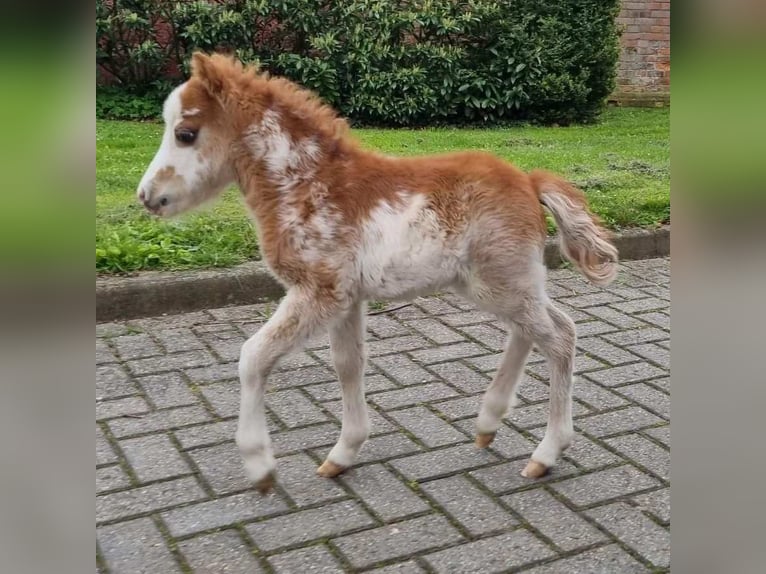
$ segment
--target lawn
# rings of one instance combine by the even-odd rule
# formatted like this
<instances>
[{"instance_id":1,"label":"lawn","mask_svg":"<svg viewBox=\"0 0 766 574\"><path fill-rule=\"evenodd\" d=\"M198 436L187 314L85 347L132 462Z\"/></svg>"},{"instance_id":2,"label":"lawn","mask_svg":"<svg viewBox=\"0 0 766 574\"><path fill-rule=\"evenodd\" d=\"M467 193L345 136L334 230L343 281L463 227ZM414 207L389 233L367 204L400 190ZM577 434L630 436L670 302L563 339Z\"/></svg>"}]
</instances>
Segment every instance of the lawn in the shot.
<instances>
[{"instance_id":1,"label":"lawn","mask_svg":"<svg viewBox=\"0 0 766 574\"><path fill-rule=\"evenodd\" d=\"M597 125L561 127L520 127L497 129L435 129L411 130L355 129L355 133L365 147L396 155L414 155L461 150L486 150L511 161L523 169L544 168L563 174L586 192L592 207L611 229L655 226L670 220L669 134L669 109L609 108ZM168 221L158 220L148 215L135 201L135 188L159 145L163 128L161 124L108 121L98 121L97 126L96 245L96 269L102 273L119 273L150 269L181 269L231 266L259 256L256 236L236 188L228 189L219 201L203 210Z\"/></svg>"}]
</instances>

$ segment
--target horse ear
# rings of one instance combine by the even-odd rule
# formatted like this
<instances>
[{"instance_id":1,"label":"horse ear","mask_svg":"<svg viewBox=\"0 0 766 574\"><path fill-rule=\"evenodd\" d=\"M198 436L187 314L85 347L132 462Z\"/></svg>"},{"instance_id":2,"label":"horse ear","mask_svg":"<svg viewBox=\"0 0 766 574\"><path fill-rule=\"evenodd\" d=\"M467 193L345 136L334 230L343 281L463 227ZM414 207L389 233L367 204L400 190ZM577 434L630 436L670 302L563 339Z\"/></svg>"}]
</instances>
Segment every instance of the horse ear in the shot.
<instances>
[{"instance_id":1,"label":"horse ear","mask_svg":"<svg viewBox=\"0 0 766 574\"><path fill-rule=\"evenodd\" d=\"M191 64L192 76L201 80L210 94L216 98L220 98L226 86L226 72L221 68L219 58L209 56L201 52L196 52L192 55Z\"/></svg>"}]
</instances>

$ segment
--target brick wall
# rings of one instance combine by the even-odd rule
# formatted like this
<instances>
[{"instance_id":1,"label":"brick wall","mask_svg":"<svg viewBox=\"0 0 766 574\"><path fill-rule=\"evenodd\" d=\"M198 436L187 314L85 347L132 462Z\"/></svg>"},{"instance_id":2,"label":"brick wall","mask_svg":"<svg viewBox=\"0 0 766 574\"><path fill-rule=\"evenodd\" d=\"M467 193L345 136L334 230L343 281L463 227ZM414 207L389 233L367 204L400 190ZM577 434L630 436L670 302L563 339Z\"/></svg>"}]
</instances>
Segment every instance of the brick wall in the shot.
<instances>
[{"instance_id":1,"label":"brick wall","mask_svg":"<svg viewBox=\"0 0 766 574\"><path fill-rule=\"evenodd\" d=\"M670 0L622 0L622 5L618 20L623 29L621 48L615 91L610 99L626 105L658 105L668 103L670 91Z\"/></svg>"}]
</instances>

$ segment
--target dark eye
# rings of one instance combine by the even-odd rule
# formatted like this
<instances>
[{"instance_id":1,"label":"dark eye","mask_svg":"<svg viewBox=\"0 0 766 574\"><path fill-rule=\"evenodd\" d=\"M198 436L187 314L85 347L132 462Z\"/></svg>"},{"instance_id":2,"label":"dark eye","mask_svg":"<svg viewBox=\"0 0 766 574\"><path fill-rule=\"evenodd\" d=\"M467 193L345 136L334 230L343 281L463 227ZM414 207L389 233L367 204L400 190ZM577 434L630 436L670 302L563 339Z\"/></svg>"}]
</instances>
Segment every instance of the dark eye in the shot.
<instances>
[{"instance_id":1,"label":"dark eye","mask_svg":"<svg viewBox=\"0 0 766 574\"><path fill-rule=\"evenodd\" d=\"M189 129L180 129L175 132L176 139L179 143L186 144L192 144L195 140L197 136L197 131Z\"/></svg>"}]
</instances>

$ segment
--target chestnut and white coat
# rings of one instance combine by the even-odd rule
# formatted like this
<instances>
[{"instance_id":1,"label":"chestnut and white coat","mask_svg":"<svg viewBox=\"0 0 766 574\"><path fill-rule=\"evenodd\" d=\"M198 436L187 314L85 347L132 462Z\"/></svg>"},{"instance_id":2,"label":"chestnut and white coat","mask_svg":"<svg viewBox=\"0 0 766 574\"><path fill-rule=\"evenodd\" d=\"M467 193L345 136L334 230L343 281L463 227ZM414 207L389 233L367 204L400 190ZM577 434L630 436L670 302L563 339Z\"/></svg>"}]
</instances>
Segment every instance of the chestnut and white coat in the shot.
<instances>
[{"instance_id":1,"label":"chestnut and white coat","mask_svg":"<svg viewBox=\"0 0 766 574\"><path fill-rule=\"evenodd\" d=\"M571 390L575 332L572 320L552 304L546 293L543 255L546 233L543 206L551 212L560 230L562 251L589 280L606 286L617 273L617 251L587 207L583 194L556 175L538 170L528 174L489 154L473 152L409 158L386 157L360 148L351 136L346 123L308 91L282 78L271 78L226 56L194 54L191 78L168 95L163 112L166 127L161 146L140 182L137 195L149 211L164 217L182 213L214 197L232 183L239 185L257 228L262 256L287 291L273 317L243 345L240 358L241 404L236 440L248 474L262 492L272 487L275 465L264 413L264 392L268 377L278 360L322 329L328 329L334 366L342 389L343 413L341 435L317 473L333 477L350 466L370 433L363 383L365 301L371 299L403 300L449 288L498 317L509 327L509 339L497 373L486 391L477 422L477 447L489 445L514 399L514 391L533 345L547 358L550 374L550 404L547 430L522 474L534 478L545 473L572 439Z\"/></svg>"}]
</instances>

